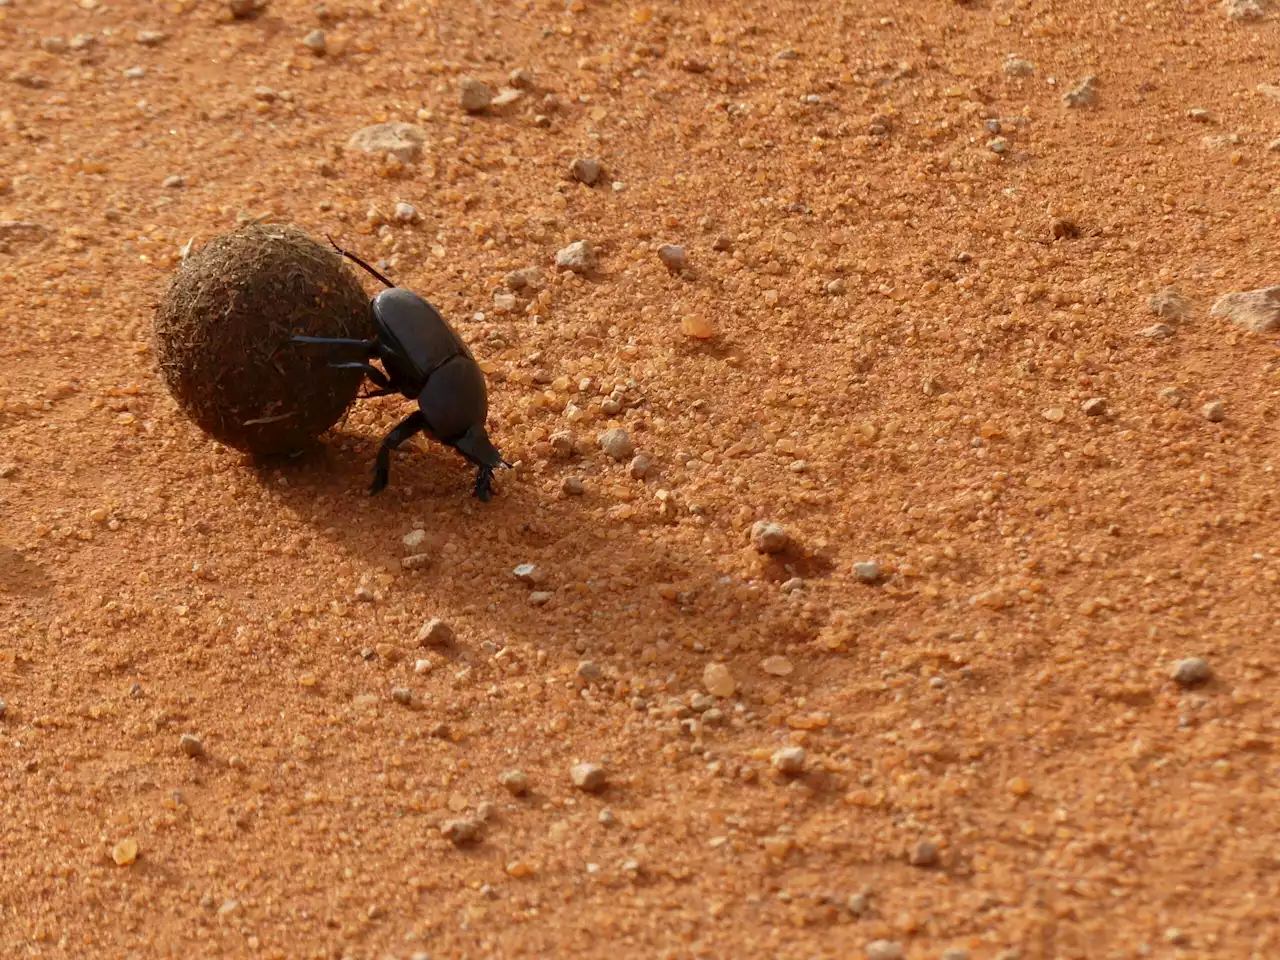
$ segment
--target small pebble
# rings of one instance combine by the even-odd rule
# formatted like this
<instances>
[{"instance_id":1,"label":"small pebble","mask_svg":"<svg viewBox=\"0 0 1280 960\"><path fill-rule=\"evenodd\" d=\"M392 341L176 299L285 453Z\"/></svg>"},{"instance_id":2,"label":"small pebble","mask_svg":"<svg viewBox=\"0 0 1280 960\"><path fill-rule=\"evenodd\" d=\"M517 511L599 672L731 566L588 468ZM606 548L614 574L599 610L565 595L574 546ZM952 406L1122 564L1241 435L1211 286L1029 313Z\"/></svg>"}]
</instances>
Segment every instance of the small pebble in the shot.
<instances>
[{"instance_id":1,"label":"small pebble","mask_svg":"<svg viewBox=\"0 0 1280 960\"><path fill-rule=\"evenodd\" d=\"M66 51L68 46L64 38L59 36L51 36L43 38L40 42L40 46L43 51L52 54L60 54Z\"/></svg>"},{"instance_id":2,"label":"small pebble","mask_svg":"<svg viewBox=\"0 0 1280 960\"><path fill-rule=\"evenodd\" d=\"M156 47L163 43L167 38L167 34L161 31L147 30L142 30L137 34L136 39L139 44L148 47Z\"/></svg>"},{"instance_id":3,"label":"small pebble","mask_svg":"<svg viewBox=\"0 0 1280 960\"><path fill-rule=\"evenodd\" d=\"M776 655L768 657L761 663L761 667L764 672L774 676L784 677L791 675L794 671L794 667L791 661L787 657Z\"/></svg>"},{"instance_id":4,"label":"small pebble","mask_svg":"<svg viewBox=\"0 0 1280 960\"><path fill-rule=\"evenodd\" d=\"M572 179L589 186L595 185L601 176L602 170L600 162L593 158L577 157L570 163L569 172Z\"/></svg>"},{"instance_id":5,"label":"small pebble","mask_svg":"<svg viewBox=\"0 0 1280 960\"><path fill-rule=\"evenodd\" d=\"M1074 87L1063 95L1062 99L1065 105L1071 108L1090 106L1096 103L1098 96L1096 76L1090 75L1085 77Z\"/></svg>"},{"instance_id":6,"label":"small pebble","mask_svg":"<svg viewBox=\"0 0 1280 960\"><path fill-rule=\"evenodd\" d=\"M259 0L227 0L227 6L233 17L237 19L243 19L251 17L257 12Z\"/></svg>"},{"instance_id":7,"label":"small pebble","mask_svg":"<svg viewBox=\"0 0 1280 960\"><path fill-rule=\"evenodd\" d=\"M537 288L541 286L543 277L542 272L538 267L531 266L514 270L508 273L504 279L504 284L507 289L518 292L530 288Z\"/></svg>"},{"instance_id":8,"label":"small pebble","mask_svg":"<svg viewBox=\"0 0 1280 960\"><path fill-rule=\"evenodd\" d=\"M97 37L93 34L79 34L72 38L69 45L72 50L80 51L88 49L94 46L97 42Z\"/></svg>"},{"instance_id":9,"label":"small pebble","mask_svg":"<svg viewBox=\"0 0 1280 960\"><path fill-rule=\"evenodd\" d=\"M256 100L263 102L273 102L278 99L278 94L273 88L263 85L259 85L254 88L253 95Z\"/></svg>"},{"instance_id":10,"label":"small pebble","mask_svg":"<svg viewBox=\"0 0 1280 960\"><path fill-rule=\"evenodd\" d=\"M0 720L4 717L7 710L7 705L6 701L0 698Z\"/></svg>"},{"instance_id":11,"label":"small pebble","mask_svg":"<svg viewBox=\"0 0 1280 960\"><path fill-rule=\"evenodd\" d=\"M613 428L600 434L598 438L598 444L605 454L619 462L632 458L635 452L627 431L621 428Z\"/></svg>"},{"instance_id":12,"label":"small pebble","mask_svg":"<svg viewBox=\"0 0 1280 960\"><path fill-rule=\"evenodd\" d=\"M1106 400L1100 397L1096 397L1084 401L1081 408L1085 415L1092 417L1102 416L1107 410Z\"/></svg>"},{"instance_id":13,"label":"small pebble","mask_svg":"<svg viewBox=\"0 0 1280 960\"><path fill-rule=\"evenodd\" d=\"M528 585L536 585L542 581L541 571L536 565L529 563L516 565L512 572L516 579Z\"/></svg>"},{"instance_id":14,"label":"small pebble","mask_svg":"<svg viewBox=\"0 0 1280 960\"><path fill-rule=\"evenodd\" d=\"M725 252L732 251L733 247L733 242L732 238L726 235L718 235L713 242L713 250L720 252Z\"/></svg>"},{"instance_id":15,"label":"small pebble","mask_svg":"<svg viewBox=\"0 0 1280 960\"><path fill-rule=\"evenodd\" d=\"M369 603L375 602L377 596L372 589L365 584L361 584L354 589L354 597L357 601Z\"/></svg>"},{"instance_id":16,"label":"small pebble","mask_svg":"<svg viewBox=\"0 0 1280 960\"><path fill-rule=\"evenodd\" d=\"M652 466L650 458L646 455L641 453L633 457L628 468L629 475L634 479L644 479L650 471Z\"/></svg>"},{"instance_id":17,"label":"small pebble","mask_svg":"<svg viewBox=\"0 0 1280 960\"><path fill-rule=\"evenodd\" d=\"M562 492L568 496L580 496L584 495L586 491L584 482L580 477L572 476L564 478L561 485Z\"/></svg>"},{"instance_id":18,"label":"small pebble","mask_svg":"<svg viewBox=\"0 0 1280 960\"><path fill-rule=\"evenodd\" d=\"M522 67L513 69L509 75L508 80L509 84L514 88L522 90L527 90L532 88L534 84L534 80L532 72L529 68Z\"/></svg>"},{"instance_id":19,"label":"small pebble","mask_svg":"<svg viewBox=\"0 0 1280 960\"><path fill-rule=\"evenodd\" d=\"M459 102L463 109L469 113L479 113L488 109L493 101L493 92L488 85L474 78L467 77L462 80L459 87Z\"/></svg>"},{"instance_id":20,"label":"small pebble","mask_svg":"<svg viewBox=\"0 0 1280 960\"><path fill-rule=\"evenodd\" d=\"M757 551L763 554L778 554L784 552L790 544L790 536L779 524L761 520L753 524L750 533L752 544Z\"/></svg>"},{"instance_id":21,"label":"small pebble","mask_svg":"<svg viewBox=\"0 0 1280 960\"><path fill-rule=\"evenodd\" d=\"M146 74L146 69L140 66L134 66L123 71L123 76L127 79L142 79Z\"/></svg>"},{"instance_id":22,"label":"small pebble","mask_svg":"<svg viewBox=\"0 0 1280 960\"><path fill-rule=\"evenodd\" d=\"M712 321L704 313L686 314L681 321L681 331L684 336L702 340L712 339L716 333L716 329Z\"/></svg>"},{"instance_id":23,"label":"small pebble","mask_svg":"<svg viewBox=\"0 0 1280 960\"><path fill-rule=\"evenodd\" d=\"M939 862L940 853L937 845L928 841L920 841L912 851L909 858L911 865L924 868L934 866Z\"/></svg>"},{"instance_id":24,"label":"small pebble","mask_svg":"<svg viewBox=\"0 0 1280 960\"><path fill-rule=\"evenodd\" d=\"M407 706L412 704L412 692L409 688L401 687L396 687L391 690L392 699L398 703Z\"/></svg>"},{"instance_id":25,"label":"small pebble","mask_svg":"<svg viewBox=\"0 0 1280 960\"><path fill-rule=\"evenodd\" d=\"M503 291L499 291L494 294L493 300L495 312L500 314L509 313L515 310L518 306L518 302L517 298L514 294Z\"/></svg>"},{"instance_id":26,"label":"small pebble","mask_svg":"<svg viewBox=\"0 0 1280 960\"><path fill-rule=\"evenodd\" d=\"M533 606L543 606L550 602L553 597L552 593L548 591L534 591L529 596L529 603Z\"/></svg>"},{"instance_id":27,"label":"small pebble","mask_svg":"<svg viewBox=\"0 0 1280 960\"><path fill-rule=\"evenodd\" d=\"M139 846L136 840L131 837L118 842L112 849L111 854L113 861L120 866L128 866L135 862L139 851Z\"/></svg>"},{"instance_id":28,"label":"small pebble","mask_svg":"<svg viewBox=\"0 0 1280 960\"><path fill-rule=\"evenodd\" d=\"M1208 663L1203 658L1189 658L1180 661L1176 664L1171 674L1172 679L1182 687L1189 688L1207 682L1212 676L1212 671Z\"/></svg>"},{"instance_id":29,"label":"small pebble","mask_svg":"<svg viewBox=\"0 0 1280 960\"><path fill-rule=\"evenodd\" d=\"M1005 62L1003 66L1003 70L1006 75L1017 77L1027 77L1033 75L1035 70L1034 65L1031 61L1011 55Z\"/></svg>"},{"instance_id":30,"label":"small pebble","mask_svg":"<svg viewBox=\"0 0 1280 960\"><path fill-rule=\"evenodd\" d=\"M1164 323L1159 323L1146 327L1139 331L1139 335L1147 339L1167 339L1175 334L1174 328L1168 324Z\"/></svg>"},{"instance_id":31,"label":"small pebble","mask_svg":"<svg viewBox=\"0 0 1280 960\"><path fill-rule=\"evenodd\" d=\"M403 223L412 223L417 217L417 210L411 203L400 201L395 204L393 214L396 221Z\"/></svg>"},{"instance_id":32,"label":"small pebble","mask_svg":"<svg viewBox=\"0 0 1280 960\"><path fill-rule=\"evenodd\" d=\"M865 950L866 960L902 960L904 953L902 946L898 942L880 939L872 941L866 945Z\"/></svg>"},{"instance_id":33,"label":"small pebble","mask_svg":"<svg viewBox=\"0 0 1280 960\"><path fill-rule=\"evenodd\" d=\"M615 815L607 808L602 808L598 816L598 822L602 825L607 827L615 825L617 822Z\"/></svg>"},{"instance_id":34,"label":"small pebble","mask_svg":"<svg viewBox=\"0 0 1280 960\"><path fill-rule=\"evenodd\" d=\"M658 253L659 258L670 271L678 273L684 270L687 265L687 256L683 246L668 244L664 244L659 248Z\"/></svg>"},{"instance_id":35,"label":"small pebble","mask_svg":"<svg viewBox=\"0 0 1280 960\"><path fill-rule=\"evenodd\" d=\"M772 755L771 762L774 769L783 774L791 776L798 775L803 772L806 760L806 751L800 746L790 746L779 749Z\"/></svg>"},{"instance_id":36,"label":"small pebble","mask_svg":"<svg viewBox=\"0 0 1280 960\"><path fill-rule=\"evenodd\" d=\"M446 821L440 826L441 835L456 846L463 846L477 842L480 838L484 829L483 821L477 818L459 818Z\"/></svg>"},{"instance_id":37,"label":"small pebble","mask_svg":"<svg viewBox=\"0 0 1280 960\"><path fill-rule=\"evenodd\" d=\"M309 32L303 39L303 43L315 56L323 56L327 50L327 43L325 31L320 29L316 29Z\"/></svg>"},{"instance_id":38,"label":"small pebble","mask_svg":"<svg viewBox=\"0 0 1280 960\"><path fill-rule=\"evenodd\" d=\"M420 127L404 122L394 121L369 126L357 130L347 141L348 149L381 158L390 154L403 164L413 164L421 160L427 138L426 132Z\"/></svg>"},{"instance_id":39,"label":"small pebble","mask_svg":"<svg viewBox=\"0 0 1280 960\"><path fill-rule=\"evenodd\" d=\"M162 186L169 189L183 188L186 184L185 178L179 175L173 175L168 177L163 181Z\"/></svg>"},{"instance_id":40,"label":"small pebble","mask_svg":"<svg viewBox=\"0 0 1280 960\"><path fill-rule=\"evenodd\" d=\"M874 583L880 579L882 572L878 561L869 561L861 562L853 564L853 571L855 579L864 584L870 584Z\"/></svg>"},{"instance_id":41,"label":"small pebble","mask_svg":"<svg viewBox=\"0 0 1280 960\"><path fill-rule=\"evenodd\" d=\"M840 296L845 294L847 289L845 281L839 277L830 281L826 285L826 290L829 295L836 296Z\"/></svg>"},{"instance_id":42,"label":"small pebble","mask_svg":"<svg viewBox=\"0 0 1280 960\"><path fill-rule=\"evenodd\" d=\"M432 618L422 625L417 634L416 640L419 646L427 646L440 647L447 646L453 643L455 639L455 634L452 628L444 621L438 618Z\"/></svg>"},{"instance_id":43,"label":"small pebble","mask_svg":"<svg viewBox=\"0 0 1280 960\"><path fill-rule=\"evenodd\" d=\"M205 750L201 740L197 737L191 734L183 734L180 739L179 747L187 757L194 758L199 758L205 756Z\"/></svg>"},{"instance_id":44,"label":"small pebble","mask_svg":"<svg viewBox=\"0 0 1280 960\"><path fill-rule=\"evenodd\" d=\"M1158 316L1168 320L1179 321L1186 319L1190 312L1190 305L1177 286L1167 286L1149 296L1148 301L1149 310Z\"/></svg>"},{"instance_id":45,"label":"small pebble","mask_svg":"<svg viewBox=\"0 0 1280 960\"><path fill-rule=\"evenodd\" d=\"M1263 19L1266 15L1266 8L1261 0L1225 0L1222 4L1222 10L1228 18L1240 22L1249 22Z\"/></svg>"},{"instance_id":46,"label":"small pebble","mask_svg":"<svg viewBox=\"0 0 1280 960\"><path fill-rule=\"evenodd\" d=\"M862 916L867 912L870 907L870 902L867 894L860 892L851 895L847 903L848 910L855 916Z\"/></svg>"},{"instance_id":47,"label":"small pebble","mask_svg":"<svg viewBox=\"0 0 1280 960\"><path fill-rule=\"evenodd\" d=\"M607 774L603 767L590 763L580 763L571 768L571 780L575 787L584 792L597 793L605 788L607 781Z\"/></svg>"},{"instance_id":48,"label":"small pebble","mask_svg":"<svg viewBox=\"0 0 1280 960\"><path fill-rule=\"evenodd\" d=\"M1215 301L1210 310L1210 317L1230 319L1251 333L1265 334L1280 330L1280 284L1248 291L1224 294Z\"/></svg>"},{"instance_id":49,"label":"small pebble","mask_svg":"<svg viewBox=\"0 0 1280 960\"><path fill-rule=\"evenodd\" d=\"M427 539L426 531L422 529L415 529L404 535L402 539L405 549L410 553L415 553L419 551Z\"/></svg>"},{"instance_id":50,"label":"small pebble","mask_svg":"<svg viewBox=\"0 0 1280 960\"><path fill-rule=\"evenodd\" d=\"M714 661L705 665L702 680L703 686L710 695L723 699L733 696L736 691L736 681L729 669L726 665Z\"/></svg>"},{"instance_id":51,"label":"small pebble","mask_svg":"<svg viewBox=\"0 0 1280 960\"><path fill-rule=\"evenodd\" d=\"M1207 421L1216 423L1221 422L1226 418L1225 406L1222 401L1211 401L1203 406L1201 411L1202 415Z\"/></svg>"},{"instance_id":52,"label":"small pebble","mask_svg":"<svg viewBox=\"0 0 1280 960\"><path fill-rule=\"evenodd\" d=\"M582 274L590 272L595 265L595 253L589 241L581 240L570 244L557 252L555 261L557 266Z\"/></svg>"},{"instance_id":53,"label":"small pebble","mask_svg":"<svg viewBox=\"0 0 1280 960\"><path fill-rule=\"evenodd\" d=\"M603 671L599 665L591 661L581 661L576 670L576 675L587 683L593 683L599 681L603 675Z\"/></svg>"},{"instance_id":54,"label":"small pebble","mask_svg":"<svg viewBox=\"0 0 1280 960\"><path fill-rule=\"evenodd\" d=\"M523 796L529 790L529 779L526 773L518 769L511 769L500 774L498 779L501 786L514 796Z\"/></svg>"}]
</instances>

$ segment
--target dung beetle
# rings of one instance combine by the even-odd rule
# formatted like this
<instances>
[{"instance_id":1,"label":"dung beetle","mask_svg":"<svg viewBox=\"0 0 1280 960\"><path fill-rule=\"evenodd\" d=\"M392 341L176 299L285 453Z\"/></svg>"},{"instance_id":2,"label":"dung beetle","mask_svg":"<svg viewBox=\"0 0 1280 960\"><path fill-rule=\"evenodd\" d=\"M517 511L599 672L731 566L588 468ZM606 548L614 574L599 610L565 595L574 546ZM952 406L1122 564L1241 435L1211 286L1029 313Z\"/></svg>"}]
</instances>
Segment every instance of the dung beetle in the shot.
<instances>
[{"instance_id":1,"label":"dung beetle","mask_svg":"<svg viewBox=\"0 0 1280 960\"><path fill-rule=\"evenodd\" d=\"M493 471L500 466L510 467L488 437L485 425L487 418L487 389L485 377L469 348L432 305L408 289L397 286L356 255L341 248L329 237L337 252L357 264L387 286L370 301L376 336L367 340L294 335L287 343L329 346L338 355L357 353L363 360L334 360L328 364L331 368L361 370L379 389L361 398L377 397L397 393L417 402L418 409L398 423L385 437L378 451L371 495L381 492L388 484L390 454L420 430L455 450L478 468L473 494L483 502L491 499ZM375 357L382 361L385 373L368 362Z\"/></svg>"}]
</instances>

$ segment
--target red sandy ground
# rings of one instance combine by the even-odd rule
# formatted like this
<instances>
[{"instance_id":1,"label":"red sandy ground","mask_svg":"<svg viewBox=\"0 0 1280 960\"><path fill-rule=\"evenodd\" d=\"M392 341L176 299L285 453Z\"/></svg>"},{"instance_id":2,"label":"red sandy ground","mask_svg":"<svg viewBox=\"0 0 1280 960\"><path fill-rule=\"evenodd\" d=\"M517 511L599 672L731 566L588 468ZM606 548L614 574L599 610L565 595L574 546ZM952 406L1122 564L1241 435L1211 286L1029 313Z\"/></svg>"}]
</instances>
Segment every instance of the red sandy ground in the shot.
<instances>
[{"instance_id":1,"label":"red sandy ground","mask_svg":"<svg viewBox=\"0 0 1280 960\"><path fill-rule=\"evenodd\" d=\"M0 217L45 228L0 227L0 857L0 955L24 957L860 957L873 940L893 941L907 958L1275 957L1280 886L1276 750L1278 342L1208 313L1219 294L1275 284L1279 105L1256 87L1274 81L1279 18L1235 22L1215 3L1016 0L713 4L326 2L274 1L255 19L232 22L215 2L15 0L0 9ZM513 461L490 505L469 499L472 472L453 453L421 440L397 456L385 494L366 496L376 443L407 408L400 398L360 402L315 457L267 469L209 441L179 414L154 371L149 323L184 246L233 228L239 215L289 219L383 261L453 320L490 371L493 436ZM393 119L419 124L428 136L423 160L402 169L342 148L355 129ZM463 76L501 87L522 66L535 82L517 101L471 118L457 104ZM599 451L597 435L621 425L655 466L643 480ZM492 296L509 270L533 265L545 271L545 289L498 314ZM711 662L724 664L738 688L708 720L689 708ZM583 237L598 249L599 274L583 280L553 267L556 250ZM748 535L759 518L787 529L791 553L762 557ZM1191 306L1184 321L1154 316L1147 297L1176 284ZM414 637L430 616L453 625L453 647L420 650ZM480 842L456 848L439 826L488 814ZM1204 657L1213 679L1185 690L1169 677L1182 658ZM606 767L604 793L575 791L568 772L579 761ZM566 178L574 157L599 157L607 173L592 189ZM402 537L418 525L431 565L404 571ZM789 743L807 751L800 776L778 774L770 757ZM674 276L655 253L663 242L686 246L689 272ZM1094 73L1097 103L1068 109L1061 94ZM511 572L524 562L544 571L545 606ZM530 794L515 798L497 780L513 767L529 775ZM380 229L398 200L414 204L421 219ZM563 459L547 441L568 429L580 453ZM859 583L853 564L879 562L881 581ZM328 35L324 57L300 43L315 28ZM93 33L82 51L40 41ZM1035 65L1029 77L1004 71L1009 53ZM179 748L184 733L202 740L202 759ZM601 410L618 383L623 411Z\"/></svg>"}]
</instances>

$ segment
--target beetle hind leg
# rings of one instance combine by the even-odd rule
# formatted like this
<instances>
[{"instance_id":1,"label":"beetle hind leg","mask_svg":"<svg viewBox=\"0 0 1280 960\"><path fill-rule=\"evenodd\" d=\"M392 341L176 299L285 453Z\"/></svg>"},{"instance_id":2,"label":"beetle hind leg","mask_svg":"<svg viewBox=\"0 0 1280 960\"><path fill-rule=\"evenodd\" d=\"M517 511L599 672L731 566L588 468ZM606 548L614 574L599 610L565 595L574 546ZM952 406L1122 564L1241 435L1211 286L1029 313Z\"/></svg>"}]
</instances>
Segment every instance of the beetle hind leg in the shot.
<instances>
[{"instance_id":1,"label":"beetle hind leg","mask_svg":"<svg viewBox=\"0 0 1280 960\"><path fill-rule=\"evenodd\" d=\"M389 481L390 454L411 437L426 427L425 419L420 411L415 411L403 420L386 435L380 447L376 458L374 479L370 488L370 495L376 495L386 488Z\"/></svg>"}]
</instances>

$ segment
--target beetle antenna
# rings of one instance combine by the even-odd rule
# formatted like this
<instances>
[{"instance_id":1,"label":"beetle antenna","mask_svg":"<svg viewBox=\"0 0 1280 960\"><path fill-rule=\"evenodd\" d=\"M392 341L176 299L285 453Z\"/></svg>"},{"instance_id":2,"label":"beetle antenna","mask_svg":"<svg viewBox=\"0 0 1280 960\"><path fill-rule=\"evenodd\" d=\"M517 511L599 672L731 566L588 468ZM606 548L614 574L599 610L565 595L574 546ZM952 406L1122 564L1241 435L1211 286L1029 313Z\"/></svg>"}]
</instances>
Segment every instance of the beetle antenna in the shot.
<instances>
[{"instance_id":1,"label":"beetle antenna","mask_svg":"<svg viewBox=\"0 0 1280 960\"><path fill-rule=\"evenodd\" d=\"M389 288L394 288L396 285L389 280L382 274L356 255L338 246L331 236L326 234L327 239L339 254L351 260L382 282Z\"/></svg>"}]
</instances>

